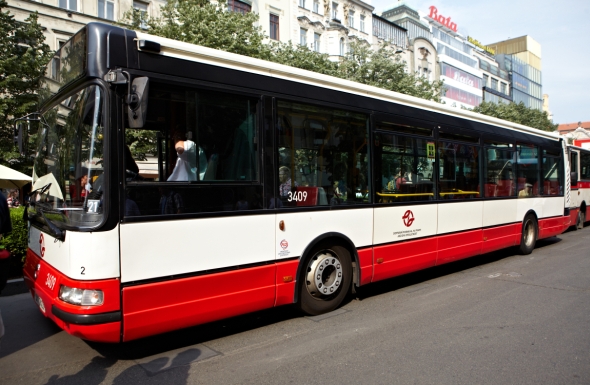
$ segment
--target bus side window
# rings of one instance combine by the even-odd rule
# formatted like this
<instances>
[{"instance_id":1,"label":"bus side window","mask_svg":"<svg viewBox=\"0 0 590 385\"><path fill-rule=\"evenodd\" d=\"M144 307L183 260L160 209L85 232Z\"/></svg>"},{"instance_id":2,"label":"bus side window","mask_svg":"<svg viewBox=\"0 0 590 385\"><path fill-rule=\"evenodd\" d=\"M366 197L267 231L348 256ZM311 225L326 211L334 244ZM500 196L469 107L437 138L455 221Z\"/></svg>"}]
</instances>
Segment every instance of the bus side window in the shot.
<instances>
[{"instance_id":1,"label":"bus side window","mask_svg":"<svg viewBox=\"0 0 590 385\"><path fill-rule=\"evenodd\" d=\"M162 215L262 209L262 186L259 179L257 135L257 110L258 98L211 90L205 90L152 80L150 84L150 101L144 130L127 130L126 142L138 164L142 182L128 180L129 196L134 198L140 212L144 215ZM169 206L173 199L174 207Z\"/></svg>"},{"instance_id":2,"label":"bus side window","mask_svg":"<svg viewBox=\"0 0 590 385\"><path fill-rule=\"evenodd\" d=\"M275 194L281 202L273 202L272 206L288 207L326 205L344 205L368 203L370 199L367 176L369 168L369 161L366 138L368 137L368 116L364 114L327 107L283 101L278 101L277 132L279 144L278 153L279 164Z\"/></svg>"}]
</instances>

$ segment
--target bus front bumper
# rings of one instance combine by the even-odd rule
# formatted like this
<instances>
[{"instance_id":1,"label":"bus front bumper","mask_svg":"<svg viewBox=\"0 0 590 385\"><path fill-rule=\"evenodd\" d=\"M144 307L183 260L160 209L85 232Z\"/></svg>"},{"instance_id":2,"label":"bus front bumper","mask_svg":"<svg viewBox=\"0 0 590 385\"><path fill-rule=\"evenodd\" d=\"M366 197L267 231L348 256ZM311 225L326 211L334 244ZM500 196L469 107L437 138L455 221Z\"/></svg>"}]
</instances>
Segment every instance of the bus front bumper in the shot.
<instances>
[{"instance_id":1,"label":"bus front bumper","mask_svg":"<svg viewBox=\"0 0 590 385\"><path fill-rule=\"evenodd\" d=\"M34 299L43 315L53 321L62 329L73 336L92 341L101 342L118 343L121 339L120 283L118 279L113 279L90 281L76 281L67 277L55 269L29 249L27 255L23 271L25 281ZM67 303L59 299L60 285L85 289L89 288L102 290L105 298L103 306L78 306Z\"/></svg>"}]
</instances>

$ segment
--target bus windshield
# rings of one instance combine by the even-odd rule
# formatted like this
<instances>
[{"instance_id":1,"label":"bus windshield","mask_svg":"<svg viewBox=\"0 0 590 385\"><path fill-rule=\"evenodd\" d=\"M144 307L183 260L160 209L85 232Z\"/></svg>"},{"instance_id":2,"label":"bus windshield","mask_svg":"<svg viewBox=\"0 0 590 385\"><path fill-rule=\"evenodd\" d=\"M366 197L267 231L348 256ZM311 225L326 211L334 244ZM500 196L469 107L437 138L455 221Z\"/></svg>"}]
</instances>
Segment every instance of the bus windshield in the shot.
<instances>
[{"instance_id":1,"label":"bus windshield","mask_svg":"<svg viewBox=\"0 0 590 385\"><path fill-rule=\"evenodd\" d=\"M43 114L39 127L33 172L33 194L31 198L30 220L45 223L49 222L61 229L76 229L93 228L102 223L104 202L103 149L103 90L95 85L91 85L66 98Z\"/></svg>"}]
</instances>

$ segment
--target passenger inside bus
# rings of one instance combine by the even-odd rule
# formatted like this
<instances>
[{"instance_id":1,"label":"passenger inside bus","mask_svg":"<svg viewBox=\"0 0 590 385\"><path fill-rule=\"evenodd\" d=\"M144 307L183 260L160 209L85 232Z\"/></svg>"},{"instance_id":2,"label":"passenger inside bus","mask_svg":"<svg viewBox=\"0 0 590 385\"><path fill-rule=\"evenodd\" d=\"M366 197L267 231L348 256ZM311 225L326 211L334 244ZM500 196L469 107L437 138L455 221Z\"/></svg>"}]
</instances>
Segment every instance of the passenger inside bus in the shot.
<instances>
[{"instance_id":1,"label":"passenger inside bus","mask_svg":"<svg viewBox=\"0 0 590 385\"><path fill-rule=\"evenodd\" d=\"M167 181L197 181L197 145L190 139L192 132L187 132L188 139L183 139L183 134L177 131L174 135L173 140L175 144L175 149L177 153L177 159L172 174L168 177ZM199 180L203 180L205 174L207 169L207 160L203 150L199 145L198 149L199 157Z\"/></svg>"},{"instance_id":2,"label":"passenger inside bus","mask_svg":"<svg viewBox=\"0 0 590 385\"><path fill-rule=\"evenodd\" d=\"M525 183L524 188L519 191L518 196L521 197L527 197L532 196L532 184L528 183Z\"/></svg>"}]
</instances>

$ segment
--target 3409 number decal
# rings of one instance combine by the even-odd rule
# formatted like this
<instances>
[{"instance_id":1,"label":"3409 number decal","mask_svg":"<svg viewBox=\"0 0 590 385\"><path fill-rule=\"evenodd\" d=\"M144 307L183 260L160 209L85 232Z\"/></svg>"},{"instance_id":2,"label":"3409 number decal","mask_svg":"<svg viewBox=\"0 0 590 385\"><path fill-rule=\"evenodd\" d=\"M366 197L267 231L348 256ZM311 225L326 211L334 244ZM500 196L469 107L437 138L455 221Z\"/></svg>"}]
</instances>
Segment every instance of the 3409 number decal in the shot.
<instances>
[{"instance_id":1,"label":"3409 number decal","mask_svg":"<svg viewBox=\"0 0 590 385\"><path fill-rule=\"evenodd\" d=\"M307 199L308 195L307 191L299 191L293 192L289 191L287 200L290 202L292 201L301 202L305 202Z\"/></svg>"}]
</instances>

